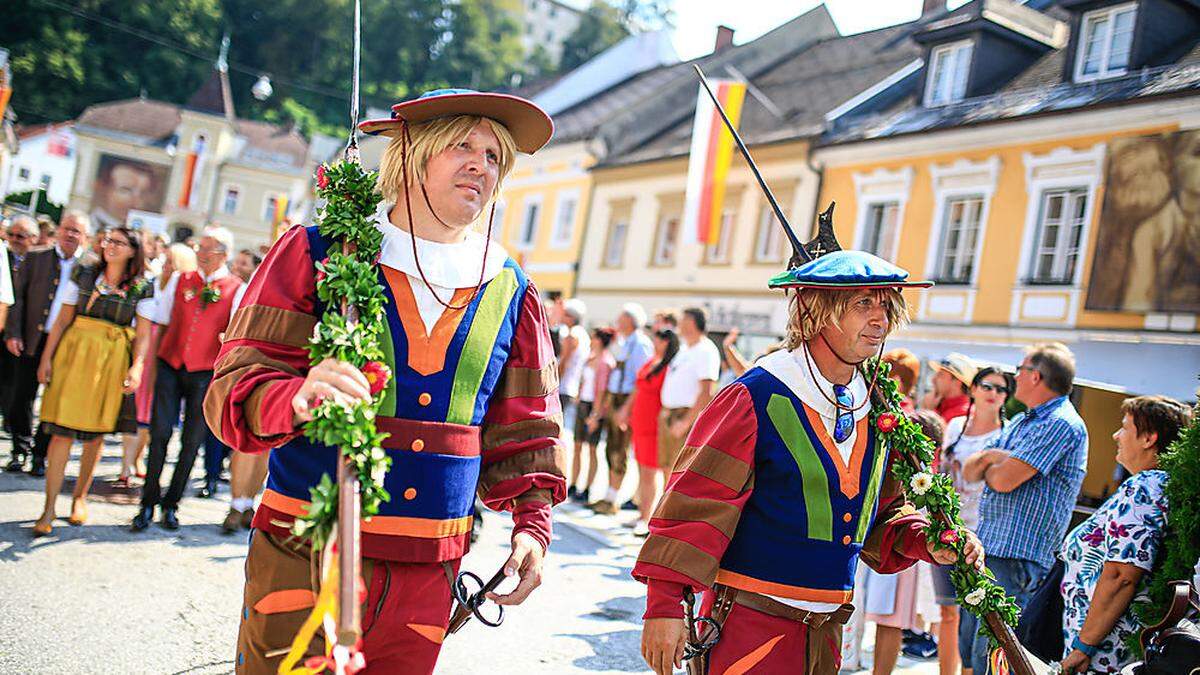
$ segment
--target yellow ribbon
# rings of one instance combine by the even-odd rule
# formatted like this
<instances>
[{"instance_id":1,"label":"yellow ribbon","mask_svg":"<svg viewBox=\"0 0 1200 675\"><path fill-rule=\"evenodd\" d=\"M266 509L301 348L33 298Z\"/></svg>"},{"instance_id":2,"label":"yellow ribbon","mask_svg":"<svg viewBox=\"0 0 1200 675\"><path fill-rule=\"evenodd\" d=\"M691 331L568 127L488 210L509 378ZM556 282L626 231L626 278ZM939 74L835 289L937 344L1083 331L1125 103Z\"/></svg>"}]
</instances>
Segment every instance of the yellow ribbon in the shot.
<instances>
[{"instance_id":1,"label":"yellow ribbon","mask_svg":"<svg viewBox=\"0 0 1200 675\"><path fill-rule=\"evenodd\" d=\"M324 663L318 668L311 668L305 665L295 666L302 658L320 626L327 622L331 625L336 625L337 615L338 563L337 554L333 553L327 557L328 562L317 599L311 612L298 632L288 653L280 664L277 673L281 675L316 675L326 669ZM331 656L333 644L326 635L326 657Z\"/></svg>"}]
</instances>

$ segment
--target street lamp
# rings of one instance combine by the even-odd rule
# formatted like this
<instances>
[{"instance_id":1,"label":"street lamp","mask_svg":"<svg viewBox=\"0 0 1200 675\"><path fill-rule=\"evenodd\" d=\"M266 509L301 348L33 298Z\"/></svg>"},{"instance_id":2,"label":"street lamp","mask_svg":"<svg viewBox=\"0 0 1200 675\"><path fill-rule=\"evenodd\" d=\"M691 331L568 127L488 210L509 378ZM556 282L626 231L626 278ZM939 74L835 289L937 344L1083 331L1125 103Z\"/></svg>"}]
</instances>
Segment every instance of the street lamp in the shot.
<instances>
[{"instance_id":1,"label":"street lamp","mask_svg":"<svg viewBox=\"0 0 1200 675\"><path fill-rule=\"evenodd\" d=\"M258 79L250 91L258 101L264 101L273 95L273 88L270 81L269 75L263 74Z\"/></svg>"}]
</instances>

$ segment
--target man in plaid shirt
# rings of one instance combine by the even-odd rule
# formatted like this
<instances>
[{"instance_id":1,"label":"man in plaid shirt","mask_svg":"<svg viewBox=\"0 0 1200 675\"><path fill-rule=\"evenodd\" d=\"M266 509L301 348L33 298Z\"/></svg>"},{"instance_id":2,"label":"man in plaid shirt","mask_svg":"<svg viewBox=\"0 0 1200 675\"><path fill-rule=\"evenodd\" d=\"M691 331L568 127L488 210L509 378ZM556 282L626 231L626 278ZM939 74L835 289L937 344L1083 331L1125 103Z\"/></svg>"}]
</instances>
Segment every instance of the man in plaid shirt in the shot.
<instances>
[{"instance_id":1,"label":"man in plaid shirt","mask_svg":"<svg viewBox=\"0 0 1200 675\"><path fill-rule=\"evenodd\" d=\"M1068 398L1075 372L1074 355L1061 343L1045 343L1028 348L1016 376L1016 398L1029 408L1010 422L999 437L998 447L978 452L967 460L962 470L966 480L986 482L980 506L979 537L989 554L989 566L1000 584L1024 609L1030 595L1049 571L1066 531L1086 471L1088 438L1085 424ZM960 625L960 640L973 641L972 664L976 672L986 672L987 641L977 636L975 622L969 618Z\"/></svg>"}]
</instances>

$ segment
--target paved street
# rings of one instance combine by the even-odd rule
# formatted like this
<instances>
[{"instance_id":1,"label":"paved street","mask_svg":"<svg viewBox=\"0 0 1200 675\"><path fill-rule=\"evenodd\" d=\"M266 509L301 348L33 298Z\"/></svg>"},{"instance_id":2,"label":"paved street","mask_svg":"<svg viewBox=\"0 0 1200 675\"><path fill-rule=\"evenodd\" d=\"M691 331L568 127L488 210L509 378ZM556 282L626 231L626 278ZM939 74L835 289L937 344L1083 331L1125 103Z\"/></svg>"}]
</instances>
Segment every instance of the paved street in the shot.
<instances>
[{"instance_id":1,"label":"paved street","mask_svg":"<svg viewBox=\"0 0 1200 675\"><path fill-rule=\"evenodd\" d=\"M115 492L109 484L119 470L119 446L109 445L99 468L87 526L73 528L66 523L71 485L68 481L58 505L59 519L51 536L34 541L28 531L42 504L42 482L26 475L0 474L0 673L231 673L241 593L245 535L223 536L217 526L229 506L224 486L219 500L186 499L181 508L181 528L172 534L156 526L141 534L130 534L126 525L134 513L133 495ZM503 627L494 630L474 623L446 641L438 673L642 673L647 672L638 652L643 587L628 576L640 543L617 521L571 506L560 509L543 585L525 605L511 611ZM484 536L466 559L465 566L486 578L496 570L506 554L509 525L503 516L488 514ZM918 675L936 674L936 663L902 660L898 673ZM9 443L0 441L0 458L8 459ZM78 447L67 477L77 473Z\"/></svg>"}]
</instances>

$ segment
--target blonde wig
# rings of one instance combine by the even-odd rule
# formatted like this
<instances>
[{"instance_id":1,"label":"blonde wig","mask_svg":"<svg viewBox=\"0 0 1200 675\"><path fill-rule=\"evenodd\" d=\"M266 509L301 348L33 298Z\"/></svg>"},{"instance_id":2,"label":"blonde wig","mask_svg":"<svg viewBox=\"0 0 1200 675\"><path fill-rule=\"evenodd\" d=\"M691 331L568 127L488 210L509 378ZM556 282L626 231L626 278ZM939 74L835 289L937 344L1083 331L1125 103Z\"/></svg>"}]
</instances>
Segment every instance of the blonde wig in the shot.
<instances>
[{"instance_id":1,"label":"blonde wig","mask_svg":"<svg viewBox=\"0 0 1200 675\"><path fill-rule=\"evenodd\" d=\"M847 310L852 299L859 293L859 289L822 289L804 288L790 292L789 309L789 319L784 345L789 350L797 349L805 342L812 340L826 327L837 323ZM880 288L872 291L886 306L889 333L907 324L908 320L907 308L901 292L895 288Z\"/></svg>"},{"instance_id":2,"label":"blonde wig","mask_svg":"<svg viewBox=\"0 0 1200 675\"><path fill-rule=\"evenodd\" d=\"M511 134L505 126L491 119L478 116L461 115L438 118L409 126L409 143L407 159L403 157L404 140L401 133L392 138L381 159L378 189L386 201L397 203L405 187L404 182L405 160L409 179L417 185L425 180L426 163L435 155L465 140L473 129L481 122L489 125L499 141L499 172L495 192L489 199L494 200L499 194L501 184L513 167L517 151L515 142Z\"/></svg>"}]
</instances>

